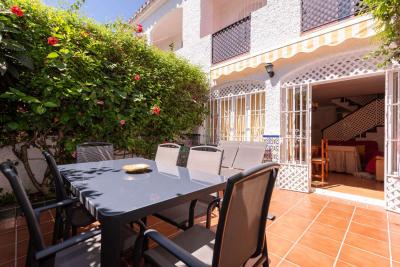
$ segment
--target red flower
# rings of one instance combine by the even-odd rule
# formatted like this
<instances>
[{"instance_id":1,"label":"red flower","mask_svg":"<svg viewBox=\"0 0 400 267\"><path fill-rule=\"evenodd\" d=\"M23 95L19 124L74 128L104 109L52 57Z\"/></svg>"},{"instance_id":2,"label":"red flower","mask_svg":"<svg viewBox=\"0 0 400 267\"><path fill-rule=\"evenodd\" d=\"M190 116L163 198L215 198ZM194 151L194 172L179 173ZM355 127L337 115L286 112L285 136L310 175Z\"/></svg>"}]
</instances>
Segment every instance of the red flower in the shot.
<instances>
[{"instance_id":1,"label":"red flower","mask_svg":"<svg viewBox=\"0 0 400 267\"><path fill-rule=\"evenodd\" d=\"M159 106L155 105L156 106L153 106L151 110L152 114L157 115L159 115L161 110Z\"/></svg>"},{"instance_id":2,"label":"red flower","mask_svg":"<svg viewBox=\"0 0 400 267\"><path fill-rule=\"evenodd\" d=\"M53 46L59 43L59 40L55 37L51 36L53 37L49 37L47 42L48 42L49 45Z\"/></svg>"},{"instance_id":3,"label":"red flower","mask_svg":"<svg viewBox=\"0 0 400 267\"><path fill-rule=\"evenodd\" d=\"M140 78L140 74L136 74L135 76L135 80L138 81L139 81L141 77Z\"/></svg>"},{"instance_id":4,"label":"red flower","mask_svg":"<svg viewBox=\"0 0 400 267\"><path fill-rule=\"evenodd\" d=\"M20 7L16 5L12 6L10 10L11 10L12 13L19 17L22 17L24 14Z\"/></svg>"},{"instance_id":5,"label":"red flower","mask_svg":"<svg viewBox=\"0 0 400 267\"><path fill-rule=\"evenodd\" d=\"M141 24L137 24L136 28L136 32L138 33L142 33L143 31L143 26Z\"/></svg>"},{"instance_id":6,"label":"red flower","mask_svg":"<svg viewBox=\"0 0 400 267\"><path fill-rule=\"evenodd\" d=\"M119 124L121 125L119 126L123 126L127 123L126 122L125 120L120 120Z\"/></svg>"},{"instance_id":7,"label":"red flower","mask_svg":"<svg viewBox=\"0 0 400 267\"><path fill-rule=\"evenodd\" d=\"M104 101L102 100L97 100L96 104L97 103L99 105L104 105Z\"/></svg>"}]
</instances>

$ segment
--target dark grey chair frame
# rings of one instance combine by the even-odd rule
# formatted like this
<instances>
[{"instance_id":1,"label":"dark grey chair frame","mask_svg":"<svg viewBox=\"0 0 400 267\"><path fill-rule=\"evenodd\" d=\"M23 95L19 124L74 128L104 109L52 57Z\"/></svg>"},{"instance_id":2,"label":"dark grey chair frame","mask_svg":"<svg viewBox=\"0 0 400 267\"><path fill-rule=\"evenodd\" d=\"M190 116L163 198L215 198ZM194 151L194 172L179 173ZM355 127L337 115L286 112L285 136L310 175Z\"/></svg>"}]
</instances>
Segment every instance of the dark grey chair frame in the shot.
<instances>
[{"instance_id":1,"label":"dark grey chair frame","mask_svg":"<svg viewBox=\"0 0 400 267\"><path fill-rule=\"evenodd\" d=\"M91 162L101 161L112 160L114 159L114 149L112 144L111 143L103 142L84 142L86 143L78 144L76 148L77 152L77 161L78 163ZM90 148L93 147L108 147L112 149L109 151L103 148L101 152L102 153L97 153L93 154L96 156L89 155L87 151L85 153L85 148ZM80 154L86 154L84 157Z\"/></svg>"},{"instance_id":2,"label":"dark grey chair frame","mask_svg":"<svg viewBox=\"0 0 400 267\"><path fill-rule=\"evenodd\" d=\"M212 266L215 267L219 266L220 251L224 237L224 232L225 222L228 211L233 190L236 183L247 177L265 169L270 169L268 182L264 197L261 214L261 220L257 242L257 247L254 254L249 259L261 256L254 266L261 264L264 266L269 266L267 246L265 232L267 217L273 190L277 176L279 167L279 164L275 163L265 163L235 175L228 179L224 197L225 201L223 201L216 233L214 249L213 253ZM196 267L202 267L207 266L202 262L187 251L175 244L175 243L159 233L156 230L150 229L144 233L145 237L150 238L163 248L180 260L189 266ZM151 259L148 259L151 263Z\"/></svg>"},{"instance_id":3,"label":"dark grey chair frame","mask_svg":"<svg viewBox=\"0 0 400 267\"><path fill-rule=\"evenodd\" d=\"M53 244L57 243L59 240L68 238L70 230L72 230L72 234L73 236L77 234L77 229L88 225L96 221L94 217L91 216L79 202L74 205L70 205L63 209L59 208L56 209L56 214L53 235ZM61 174L58 169L56 162L53 156L47 151L43 151L42 153L47 163L54 180L56 196L57 203L66 200L71 199L68 195L66 191L64 186L64 182ZM73 218L74 214L71 208L78 209L83 209L82 213L81 211L82 216L86 216L83 221L88 222L83 224L75 224Z\"/></svg>"},{"instance_id":4,"label":"dark grey chair frame","mask_svg":"<svg viewBox=\"0 0 400 267\"><path fill-rule=\"evenodd\" d=\"M196 199L191 201L188 213L188 220L183 223L178 223L172 219L157 213L153 215L181 229L185 230L193 226L195 217L195 211L196 205L198 200ZM206 215L206 227L209 228L211 227L211 217L212 213L215 208L220 208L220 197L212 197L212 198L208 205L206 213L201 215ZM192 150L221 152L221 160L219 164L220 167L218 172L220 173L222 160L223 156L223 149L213 146L204 145L200 146L196 146L189 149ZM190 158L190 152L189 155Z\"/></svg>"},{"instance_id":5,"label":"dark grey chair frame","mask_svg":"<svg viewBox=\"0 0 400 267\"><path fill-rule=\"evenodd\" d=\"M43 234L40 227L40 214L46 211L53 209L66 208L79 202L78 198L64 200L45 206L34 209L22 184L15 168L11 161L0 163L0 170L9 181L26 220L28 228L29 234L28 254L26 260L26 266L54 266L56 254L64 250L74 246L84 241L101 234L101 230L97 229L89 231L65 240L61 243L50 246L46 246L44 241ZM138 264L141 256L144 238L143 234L146 227L141 221L136 222L140 227L139 238L141 239L136 241L133 256L133 260L134 264Z\"/></svg>"}]
</instances>

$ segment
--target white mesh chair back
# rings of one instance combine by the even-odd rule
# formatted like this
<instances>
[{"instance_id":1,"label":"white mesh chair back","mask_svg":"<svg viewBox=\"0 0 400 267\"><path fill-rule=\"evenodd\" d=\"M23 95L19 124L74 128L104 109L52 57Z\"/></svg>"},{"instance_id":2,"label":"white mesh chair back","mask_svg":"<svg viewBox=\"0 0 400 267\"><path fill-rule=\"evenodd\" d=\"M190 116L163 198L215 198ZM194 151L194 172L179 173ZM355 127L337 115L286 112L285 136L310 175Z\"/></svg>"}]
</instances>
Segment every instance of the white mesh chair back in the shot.
<instances>
[{"instance_id":1,"label":"white mesh chair back","mask_svg":"<svg viewBox=\"0 0 400 267\"><path fill-rule=\"evenodd\" d=\"M210 146L197 146L190 149L190 150L186 167L190 170L196 170L209 173L216 174L220 174L221 164L223 155L223 151L221 148Z\"/></svg>"},{"instance_id":2,"label":"white mesh chair back","mask_svg":"<svg viewBox=\"0 0 400 267\"><path fill-rule=\"evenodd\" d=\"M236 156L235 160L233 164L233 168L238 169L245 170L260 164L263 162L266 147L266 143L262 142L243 142L239 145L239 149Z\"/></svg>"},{"instance_id":3,"label":"white mesh chair back","mask_svg":"<svg viewBox=\"0 0 400 267\"><path fill-rule=\"evenodd\" d=\"M113 146L112 144L103 142L89 142L77 145L77 163L91 162L104 161L109 160L113 160L114 151Z\"/></svg>"},{"instance_id":4,"label":"white mesh chair back","mask_svg":"<svg viewBox=\"0 0 400 267\"><path fill-rule=\"evenodd\" d=\"M172 166L176 166L179 156L181 146L177 144L171 143L164 143L166 144L161 144L158 146L156 154L155 159L156 162L164 165Z\"/></svg>"},{"instance_id":5,"label":"white mesh chair back","mask_svg":"<svg viewBox=\"0 0 400 267\"><path fill-rule=\"evenodd\" d=\"M223 158L222 161L222 167L229 168L231 168L232 167L238 151L240 142L236 141L224 141L222 139L219 143L218 147L222 148L224 152Z\"/></svg>"}]
</instances>

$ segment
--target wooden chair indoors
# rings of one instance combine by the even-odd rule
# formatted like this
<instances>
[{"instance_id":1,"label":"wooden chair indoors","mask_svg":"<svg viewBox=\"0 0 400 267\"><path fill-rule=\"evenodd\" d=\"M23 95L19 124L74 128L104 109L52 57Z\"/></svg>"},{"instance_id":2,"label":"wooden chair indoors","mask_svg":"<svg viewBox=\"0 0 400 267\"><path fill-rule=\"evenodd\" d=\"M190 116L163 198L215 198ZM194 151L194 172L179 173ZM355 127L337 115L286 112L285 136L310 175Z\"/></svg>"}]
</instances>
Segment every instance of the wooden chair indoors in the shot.
<instances>
[{"instance_id":1,"label":"wooden chair indoors","mask_svg":"<svg viewBox=\"0 0 400 267\"><path fill-rule=\"evenodd\" d=\"M323 182L328 178L329 168L328 146L328 140L326 139L322 139L321 142L321 146L318 152L317 153L315 148L312 149L312 177L321 179L321 183L325 183Z\"/></svg>"}]
</instances>

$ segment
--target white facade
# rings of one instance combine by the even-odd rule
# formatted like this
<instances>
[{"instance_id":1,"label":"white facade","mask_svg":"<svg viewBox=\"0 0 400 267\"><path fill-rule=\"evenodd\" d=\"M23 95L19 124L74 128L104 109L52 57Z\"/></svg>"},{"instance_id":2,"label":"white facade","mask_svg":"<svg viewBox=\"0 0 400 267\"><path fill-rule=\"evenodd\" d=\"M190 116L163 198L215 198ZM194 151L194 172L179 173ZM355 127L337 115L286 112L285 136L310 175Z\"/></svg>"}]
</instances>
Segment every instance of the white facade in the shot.
<instances>
[{"instance_id":1,"label":"white facade","mask_svg":"<svg viewBox=\"0 0 400 267\"><path fill-rule=\"evenodd\" d=\"M182 8L182 47L176 53L201 66L204 71L210 75L210 119L206 122L205 142L217 142L222 139L244 141L265 140L271 151L272 159L281 163L278 186L285 189L307 192L311 191L311 151L312 135L311 122L312 88L319 85L345 81L378 77L383 81L386 74L386 96L399 89L396 83L390 83L391 77L399 77L398 73L376 67L379 59L365 59L365 55L377 48L375 23L369 15L351 16L357 13L356 1L340 1L341 5L347 5L343 16L343 7L316 7L317 3L311 0L231 0L182 0L176 7ZM398 125L390 115L391 106L387 104L385 149L385 202L388 209L400 212L400 167L392 162L399 162L400 154L391 152L396 150L397 143L400 138L389 133L390 125ZM154 1L133 18L133 23L142 23L145 27L147 36L151 36L151 32L157 23L170 12L171 1L166 0ZM246 16L250 16L250 41L244 53L231 54L222 60L215 60L213 53L217 54L218 37L225 38L223 46L227 53L233 47L242 45L243 38L248 38L246 29L236 34L232 29L244 25ZM325 21L329 8L336 11L337 19ZM265 65L272 62L275 75L271 77L266 73ZM323 3L321 5L335 4L335 1ZM230 31L232 35L227 37L223 34ZM295 105L299 98L301 107ZM173 27L172 23L163 27ZM152 44L159 46L150 40Z\"/></svg>"}]
</instances>

